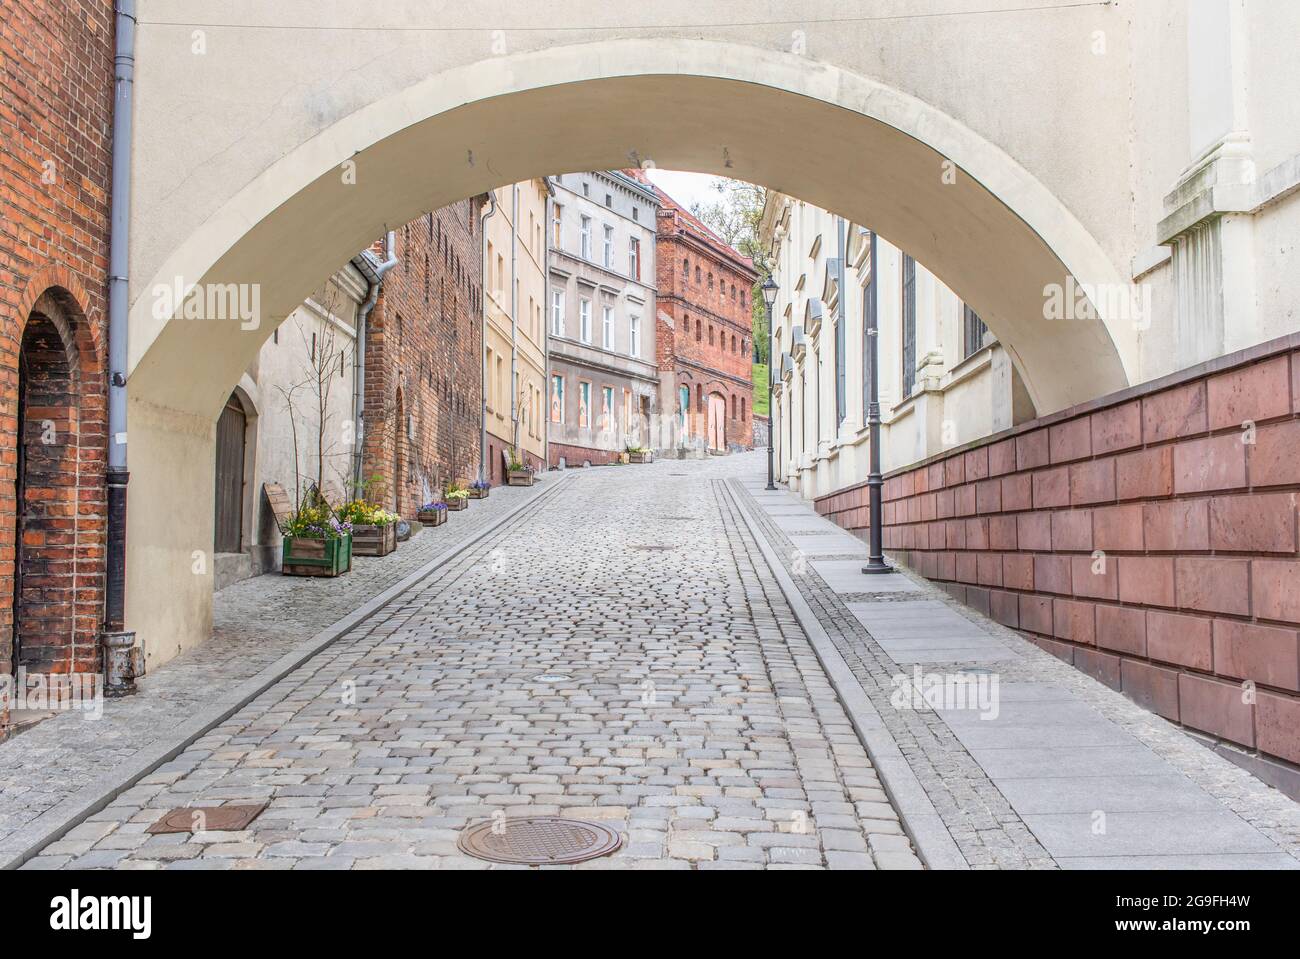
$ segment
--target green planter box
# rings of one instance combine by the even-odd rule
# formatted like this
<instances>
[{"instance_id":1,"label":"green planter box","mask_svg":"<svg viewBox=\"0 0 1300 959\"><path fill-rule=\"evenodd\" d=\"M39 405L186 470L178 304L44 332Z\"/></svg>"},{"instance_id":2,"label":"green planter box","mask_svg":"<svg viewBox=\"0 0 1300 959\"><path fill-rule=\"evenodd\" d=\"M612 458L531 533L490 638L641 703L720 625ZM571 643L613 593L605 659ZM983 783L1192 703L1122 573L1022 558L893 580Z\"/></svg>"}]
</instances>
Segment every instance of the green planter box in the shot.
<instances>
[{"instance_id":1,"label":"green planter box","mask_svg":"<svg viewBox=\"0 0 1300 959\"><path fill-rule=\"evenodd\" d=\"M282 542L282 571L285 575L334 577L351 570L352 548L352 538L349 534L336 539L313 539L297 537L285 537Z\"/></svg>"}]
</instances>

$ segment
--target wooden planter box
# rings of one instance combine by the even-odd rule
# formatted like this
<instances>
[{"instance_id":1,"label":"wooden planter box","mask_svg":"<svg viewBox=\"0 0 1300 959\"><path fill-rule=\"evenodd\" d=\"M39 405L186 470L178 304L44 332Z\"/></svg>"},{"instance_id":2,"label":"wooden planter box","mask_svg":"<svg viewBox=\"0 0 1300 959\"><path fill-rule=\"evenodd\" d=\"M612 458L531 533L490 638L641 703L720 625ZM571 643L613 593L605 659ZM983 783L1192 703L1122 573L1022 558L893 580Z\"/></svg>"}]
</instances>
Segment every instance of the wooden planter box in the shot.
<instances>
[{"instance_id":1,"label":"wooden planter box","mask_svg":"<svg viewBox=\"0 0 1300 959\"><path fill-rule=\"evenodd\" d=\"M447 504L448 510L458 511L466 509L468 506L468 499L447 499Z\"/></svg>"},{"instance_id":2,"label":"wooden planter box","mask_svg":"<svg viewBox=\"0 0 1300 959\"><path fill-rule=\"evenodd\" d=\"M525 470L519 470L517 471L509 471L507 481L509 486L532 486L534 482L534 475L531 471Z\"/></svg>"},{"instance_id":3,"label":"wooden planter box","mask_svg":"<svg viewBox=\"0 0 1300 959\"><path fill-rule=\"evenodd\" d=\"M352 535L346 535L336 539L313 539L297 537L285 537L282 542L282 572L286 575L335 577L351 569L352 545Z\"/></svg>"},{"instance_id":4,"label":"wooden planter box","mask_svg":"<svg viewBox=\"0 0 1300 959\"><path fill-rule=\"evenodd\" d=\"M447 510L421 510L417 512L417 519L423 526L430 527L438 526L444 524L447 519Z\"/></svg>"},{"instance_id":5,"label":"wooden planter box","mask_svg":"<svg viewBox=\"0 0 1300 959\"><path fill-rule=\"evenodd\" d=\"M653 453L649 452L643 453L630 452L628 455L630 464L642 464L652 462L653 457Z\"/></svg>"},{"instance_id":6,"label":"wooden planter box","mask_svg":"<svg viewBox=\"0 0 1300 959\"><path fill-rule=\"evenodd\" d=\"M397 523L391 523L383 526L369 525L358 525L353 527L352 538L352 550L355 555L370 556L383 556L397 550Z\"/></svg>"},{"instance_id":7,"label":"wooden planter box","mask_svg":"<svg viewBox=\"0 0 1300 959\"><path fill-rule=\"evenodd\" d=\"M469 490L470 498L475 499L487 499L490 492L490 487L481 489L471 487Z\"/></svg>"}]
</instances>

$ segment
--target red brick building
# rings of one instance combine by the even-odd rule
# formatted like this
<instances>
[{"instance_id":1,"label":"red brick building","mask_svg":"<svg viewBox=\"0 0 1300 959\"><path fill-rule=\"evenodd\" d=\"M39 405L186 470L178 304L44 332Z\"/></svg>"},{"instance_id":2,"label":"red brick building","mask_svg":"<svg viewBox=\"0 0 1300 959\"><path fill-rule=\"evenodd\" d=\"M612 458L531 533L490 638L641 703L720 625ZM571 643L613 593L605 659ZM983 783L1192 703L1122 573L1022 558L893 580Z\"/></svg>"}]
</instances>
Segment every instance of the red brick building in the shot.
<instances>
[{"instance_id":1,"label":"red brick building","mask_svg":"<svg viewBox=\"0 0 1300 959\"><path fill-rule=\"evenodd\" d=\"M86 0L6 0L0 31L0 557L0 671L10 673L20 667L31 673L95 672L99 669L98 637L104 614L106 395L105 362L114 39L113 4ZM0 714L0 737L7 718Z\"/></svg>"},{"instance_id":2,"label":"red brick building","mask_svg":"<svg viewBox=\"0 0 1300 959\"><path fill-rule=\"evenodd\" d=\"M752 289L759 275L748 258L742 256L667 194L656 188L661 204L657 214L656 249L657 279L657 356L664 393L660 404L663 415L677 417L672 433L678 449L703 449L716 452L752 447Z\"/></svg>"},{"instance_id":3,"label":"red brick building","mask_svg":"<svg viewBox=\"0 0 1300 959\"><path fill-rule=\"evenodd\" d=\"M482 196L450 205L411 222L396 232L396 266L384 276L379 295L366 328L362 479L372 481L371 494L409 519L420 505L437 496L447 480L471 481L478 476L482 401Z\"/></svg>"}]
</instances>

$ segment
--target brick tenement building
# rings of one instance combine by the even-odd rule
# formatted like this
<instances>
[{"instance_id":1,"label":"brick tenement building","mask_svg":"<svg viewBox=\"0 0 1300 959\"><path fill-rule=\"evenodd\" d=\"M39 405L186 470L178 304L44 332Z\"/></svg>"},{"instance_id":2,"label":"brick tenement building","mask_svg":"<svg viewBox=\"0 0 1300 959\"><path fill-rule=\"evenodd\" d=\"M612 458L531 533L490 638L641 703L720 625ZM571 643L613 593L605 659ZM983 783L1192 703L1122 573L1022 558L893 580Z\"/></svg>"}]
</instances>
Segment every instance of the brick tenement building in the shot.
<instances>
[{"instance_id":1,"label":"brick tenement building","mask_svg":"<svg viewBox=\"0 0 1300 959\"><path fill-rule=\"evenodd\" d=\"M370 493L407 518L412 518L419 505L438 495L448 480L471 481L478 475L482 400L482 243L480 218L485 199L478 197L445 207L409 223L396 232L397 265L385 276L366 328L362 480L375 480Z\"/></svg>"},{"instance_id":2,"label":"brick tenement building","mask_svg":"<svg viewBox=\"0 0 1300 959\"><path fill-rule=\"evenodd\" d=\"M107 278L114 40L111 2L6 0L0 30L0 339L0 671L93 672L99 668L97 638L102 625L104 596L106 388L103 351L107 324ZM8 718L0 714L0 738Z\"/></svg>"},{"instance_id":3,"label":"brick tenement building","mask_svg":"<svg viewBox=\"0 0 1300 959\"><path fill-rule=\"evenodd\" d=\"M893 556L946 588L954 597L1028 636L1033 642L1170 720L1288 764L1275 764L1271 775L1300 785L1300 560L1296 498L1300 481L1300 335L1293 335L1043 418L889 475L884 483L883 539ZM861 483L817 500L817 510L848 529L866 532L867 488Z\"/></svg>"},{"instance_id":4,"label":"brick tenement building","mask_svg":"<svg viewBox=\"0 0 1300 959\"><path fill-rule=\"evenodd\" d=\"M752 447L752 291L758 275L749 259L739 254L692 214L656 187L660 202L656 234L657 280L657 358L664 392L660 406L665 416L676 415L675 447L720 451Z\"/></svg>"}]
</instances>

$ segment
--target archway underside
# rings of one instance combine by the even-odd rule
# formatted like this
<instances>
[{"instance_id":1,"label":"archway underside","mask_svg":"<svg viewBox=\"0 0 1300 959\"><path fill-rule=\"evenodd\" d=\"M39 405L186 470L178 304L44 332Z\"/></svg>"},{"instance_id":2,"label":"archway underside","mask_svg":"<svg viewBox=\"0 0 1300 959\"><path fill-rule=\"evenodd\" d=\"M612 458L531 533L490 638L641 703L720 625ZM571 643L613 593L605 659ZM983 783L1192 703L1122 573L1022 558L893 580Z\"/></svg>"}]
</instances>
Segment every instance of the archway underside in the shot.
<instances>
[{"instance_id":1,"label":"archway underside","mask_svg":"<svg viewBox=\"0 0 1300 959\"><path fill-rule=\"evenodd\" d=\"M201 278L204 284L259 284L262 321L256 329L242 329L238 320L169 320L139 359L130 377L133 400L215 419L231 388L274 328L325 277L381 233L427 211L510 182L549 173L630 166L639 162L742 179L772 187L870 226L921 261L977 311L1014 358L1039 413L1051 412L1127 385L1123 362L1105 323L1101 319L1044 320L1044 288L1065 283L1071 272L1047 242L1018 214L962 169L953 183L944 174L947 157L895 127L831 103L756 83L700 76L646 75L564 83L489 98L421 119L355 153L355 183L346 183L342 168L330 166L241 235ZM135 314L151 309L148 288L137 297ZM1075 275L1081 283L1108 282L1111 276ZM810 144L837 144L834 150L813 152Z\"/></svg>"}]
</instances>

